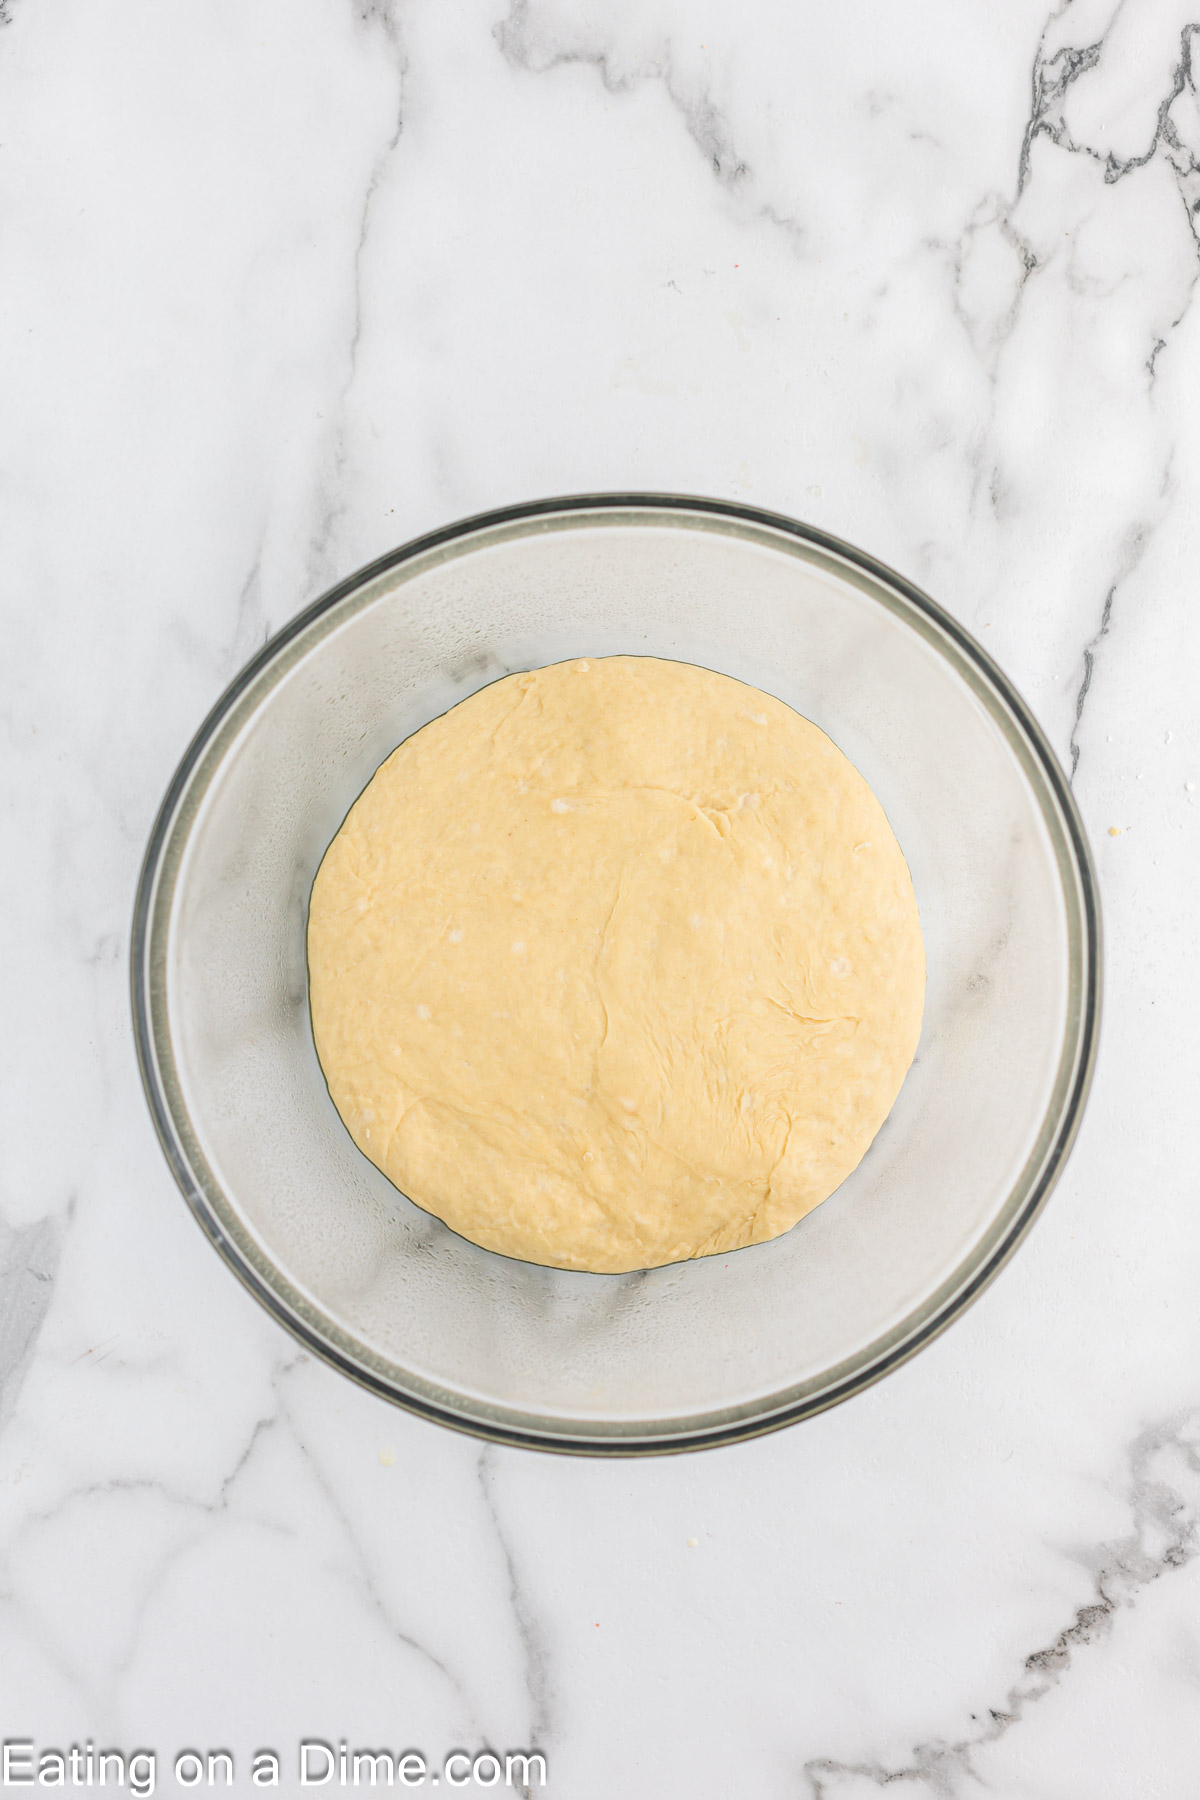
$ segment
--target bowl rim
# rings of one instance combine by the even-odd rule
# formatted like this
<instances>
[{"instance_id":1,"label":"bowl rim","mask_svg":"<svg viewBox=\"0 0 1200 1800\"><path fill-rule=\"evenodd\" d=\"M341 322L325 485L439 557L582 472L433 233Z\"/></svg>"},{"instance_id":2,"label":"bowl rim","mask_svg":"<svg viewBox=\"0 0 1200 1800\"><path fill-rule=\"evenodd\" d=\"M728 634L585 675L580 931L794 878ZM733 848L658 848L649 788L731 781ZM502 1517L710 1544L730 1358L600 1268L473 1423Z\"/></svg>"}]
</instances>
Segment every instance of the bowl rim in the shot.
<instances>
[{"instance_id":1,"label":"bowl rim","mask_svg":"<svg viewBox=\"0 0 1200 1800\"><path fill-rule=\"evenodd\" d=\"M658 1455L729 1444L773 1431L826 1410L879 1381L940 1335L990 1284L1028 1233L1062 1172L1082 1120L1097 1057L1102 991L1102 926L1095 868L1070 782L1040 726L1008 677L969 632L922 590L876 558L828 532L774 511L718 498L651 491L614 491L550 497L476 513L408 541L344 578L296 614L249 659L207 714L178 764L155 818L140 872L132 918L130 980L133 1033L142 1085L161 1149L193 1216L232 1270L265 1309L315 1355L372 1392L415 1414L486 1441L569 1454L611 1456ZM541 1417L506 1406L492 1410L464 1394L461 1405L407 1388L324 1334L262 1272L221 1221L194 1166L199 1151L187 1147L186 1108L171 1105L178 1086L164 1070L160 1044L169 1044L165 960L171 895L159 905L165 865L181 821L181 806L207 750L244 693L315 622L373 582L416 559L498 528L552 522L568 514L606 515L624 511L661 515L658 523L682 522L686 514L766 530L866 577L862 590L888 589L930 626L929 642L947 638L964 665L998 701L1045 792L1037 796L1052 837L1057 816L1056 862L1068 918L1068 960L1082 964L1076 1015L1069 1004L1059 1079L1044 1119L1054 1121L1023 1202L995 1243L971 1266L976 1245L932 1297L927 1296L889 1333L831 1372L828 1385L772 1403L772 1397L666 1421L640 1421L614 1428L612 1421ZM1078 924L1073 920L1069 877L1074 885ZM1015 1192L1031 1167L1028 1161L1010 1192ZM280 1285L297 1295L285 1276L276 1269ZM1073 1051L1064 1091L1061 1071ZM927 1315L905 1330L922 1308Z\"/></svg>"}]
</instances>

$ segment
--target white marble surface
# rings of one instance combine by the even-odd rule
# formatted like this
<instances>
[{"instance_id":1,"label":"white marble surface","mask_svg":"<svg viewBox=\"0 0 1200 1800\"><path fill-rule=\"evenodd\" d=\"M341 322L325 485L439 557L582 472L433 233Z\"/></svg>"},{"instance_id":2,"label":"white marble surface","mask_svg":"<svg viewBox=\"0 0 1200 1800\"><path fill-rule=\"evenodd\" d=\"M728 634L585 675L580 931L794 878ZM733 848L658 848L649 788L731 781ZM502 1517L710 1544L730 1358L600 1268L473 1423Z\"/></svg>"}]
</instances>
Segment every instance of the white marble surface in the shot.
<instances>
[{"instance_id":1,"label":"white marble surface","mask_svg":"<svg viewBox=\"0 0 1200 1800\"><path fill-rule=\"evenodd\" d=\"M0 33L0 576L5 604L3 1184L0 1194L0 1735L63 1748L88 1739L157 1749L162 1793L177 1749L230 1747L246 1793L250 1752L278 1748L289 1793L303 1736L424 1751L539 1746L563 1799L857 1800L893 1782L913 1796L1183 1800L1195 1794L1200 1710L1200 1214L1196 1211L1198 638L1193 620L1200 537L1199 105L1200 13L1171 0L845 0L513 0L173 0L8 0ZM781 508L855 540L920 582L979 633L1028 695L1074 778L1101 869L1109 944L1107 1025L1091 1111L1067 1174L1027 1247L971 1313L898 1375L827 1416L747 1447L666 1461L601 1465L485 1448L389 1409L309 1359L243 1293L187 1217L153 1139L135 1073L126 1003L127 926L143 840L170 770L202 714L250 650L329 581L418 531L481 508L546 493L629 486L712 492Z\"/></svg>"}]
</instances>

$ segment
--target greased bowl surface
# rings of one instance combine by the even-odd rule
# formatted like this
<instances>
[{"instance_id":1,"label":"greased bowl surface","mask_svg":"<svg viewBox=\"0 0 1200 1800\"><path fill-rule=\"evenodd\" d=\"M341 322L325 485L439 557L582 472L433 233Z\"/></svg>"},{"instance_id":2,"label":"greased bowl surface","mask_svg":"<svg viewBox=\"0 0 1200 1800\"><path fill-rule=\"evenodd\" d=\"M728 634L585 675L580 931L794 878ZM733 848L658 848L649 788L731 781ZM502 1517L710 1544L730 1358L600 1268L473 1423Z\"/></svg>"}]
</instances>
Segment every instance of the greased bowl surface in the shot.
<instances>
[{"instance_id":1,"label":"greased bowl surface","mask_svg":"<svg viewBox=\"0 0 1200 1800\"><path fill-rule=\"evenodd\" d=\"M150 840L136 904L132 960L135 1037L151 1111L174 1175L201 1225L254 1294L308 1346L355 1379L416 1412L496 1440L583 1453L663 1452L733 1441L815 1413L880 1377L943 1328L994 1275L1044 1204L1079 1124L1095 1053L1100 987L1099 917L1087 844L1064 776L1027 709L980 647L926 596L861 552L789 519L703 498L602 494L541 502L470 519L405 546L337 586L270 641L215 706L175 774ZM894 1110L861 1165L827 1202L782 1238L730 1254L621 1276L592 1276L516 1262L475 1247L409 1202L357 1150L332 1106L313 1047L306 988L305 931L310 885L329 841L379 763L411 732L499 675L567 657L648 654L710 667L764 689L818 724L856 764L882 802L911 867L926 942L928 982L922 1043Z\"/></svg>"}]
</instances>

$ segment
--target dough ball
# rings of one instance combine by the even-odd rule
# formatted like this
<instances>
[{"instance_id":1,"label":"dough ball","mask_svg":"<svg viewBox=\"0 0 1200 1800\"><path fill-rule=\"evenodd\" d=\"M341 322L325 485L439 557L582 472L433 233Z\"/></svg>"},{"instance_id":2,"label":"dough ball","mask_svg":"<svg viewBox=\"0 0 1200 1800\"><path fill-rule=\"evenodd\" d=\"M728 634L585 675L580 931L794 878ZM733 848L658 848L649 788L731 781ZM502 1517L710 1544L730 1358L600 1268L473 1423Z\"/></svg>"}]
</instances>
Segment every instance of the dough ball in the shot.
<instances>
[{"instance_id":1,"label":"dough ball","mask_svg":"<svg viewBox=\"0 0 1200 1800\"><path fill-rule=\"evenodd\" d=\"M909 871L881 807L852 764L819 729L785 705L735 680L685 663L624 656L567 662L498 680L413 735L377 771L330 846L314 883L307 936L314 1040L333 1099L356 1144L407 1196L467 1238L505 1255L569 1269L618 1272L728 1251L780 1235L831 1194L860 1161L892 1106L919 1041L925 954Z\"/></svg>"}]
</instances>

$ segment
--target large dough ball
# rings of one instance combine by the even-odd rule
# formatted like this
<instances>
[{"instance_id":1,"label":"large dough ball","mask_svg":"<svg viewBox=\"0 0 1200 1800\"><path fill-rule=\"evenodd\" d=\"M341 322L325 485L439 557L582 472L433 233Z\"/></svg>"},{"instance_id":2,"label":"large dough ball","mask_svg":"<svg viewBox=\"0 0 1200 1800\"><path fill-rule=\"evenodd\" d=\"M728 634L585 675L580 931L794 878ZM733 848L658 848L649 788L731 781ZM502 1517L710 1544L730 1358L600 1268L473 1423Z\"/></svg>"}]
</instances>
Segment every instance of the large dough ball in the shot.
<instances>
[{"instance_id":1,"label":"large dough ball","mask_svg":"<svg viewBox=\"0 0 1200 1800\"><path fill-rule=\"evenodd\" d=\"M735 680L683 663L623 656L559 664L499 680L414 734L379 768L329 848L313 887L308 934L312 1014L318 1053L335 1103L357 1145L410 1198L474 1242L511 1256L577 1270L622 1271L726 1251L783 1233L831 1193L858 1164L893 1104L918 1043L924 988L924 951L909 871L882 809L861 775L822 732L785 705Z\"/></svg>"}]
</instances>

